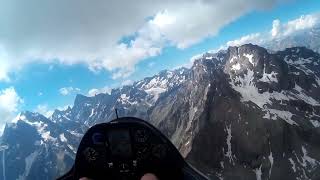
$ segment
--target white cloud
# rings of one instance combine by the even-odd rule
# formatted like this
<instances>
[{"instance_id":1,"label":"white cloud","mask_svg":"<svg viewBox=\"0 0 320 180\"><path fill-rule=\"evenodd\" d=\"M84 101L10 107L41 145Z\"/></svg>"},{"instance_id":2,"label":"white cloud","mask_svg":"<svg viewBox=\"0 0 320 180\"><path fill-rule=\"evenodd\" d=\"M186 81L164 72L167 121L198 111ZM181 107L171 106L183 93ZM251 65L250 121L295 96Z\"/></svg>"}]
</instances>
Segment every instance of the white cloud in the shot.
<instances>
[{"instance_id":1,"label":"white cloud","mask_svg":"<svg viewBox=\"0 0 320 180\"><path fill-rule=\"evenodd\" d=\"M0 124L0 128L3 129L6 122L10 122L15 117L18 110L19 104L20 106L23 102L23 99L20 97L19 96L13 87L9 87L0 91L0 118L1 116ZM0 134L2 134L1 130L0 129Z\"/></svg>"},{"instance_id":2,"label":"white cloud","mask_svg":"<svg viewBox=\"0 0 320 180\"><path fill-rule=\"evenodd\" d=\"M247 35L235 40L227 42L227 46L237 46L248 43L253 43L258 44L264 41L264 39L262 38L260 33L255 33L253 34Z\"/></svg>"},{"instance_id":3,"label":"white cloud","mask_svg":"<svg viewBox=\"0 0 320 180\"><path fill-rule=\"evenodd\" d=\"M112 89L108 87L104 87L100 89L94 89L96 88L89 90L87 95L90 97L92 97L98 94L105 93L110 94Z\"/></svg>"},{"instance_id":4,"label":"white cloud","mask_svg":"<svg viewBox=\"0 0 320 180\"><path fill-rule=\"evenodd\" d=\"M271 33L272 37L274 37L278 36L281 30L281 24L280 20L277 19L273 21L273 23Z\"/></svg>"},{"instance_id":5,"label":"white cloud","mask_svg":"<svg viewBox=\"0 0 320 180\"><path fill-rule=\"evenodd\" d=\"M132 74L134 71L134 69L130 67L131 68L125 68L119 69L112 74L112 79L125 78Z\"/></svg>"},{"instance_id":6,"label":"white cloud","mask_svg":"<svg viewBox=\"0 0 320 180\"><path fill-rule=\"evenodd\" d=\"M303 30L307 30L312 28L320 24L319 19L320 21L320 14L311 14L307 15L302 15L300 18L289 21L285 23L281 23L278 19L274 20L272 26L271 30L266 33L255 33L247 35L235 40L227 42L225 46L222 47L226 48L228 46L237 46L249 43L260 45L264 45L264 44L272 42L275 38L280 39L286 38L287 37L295 33L297 33Z\"/></svg>"},{"instance_id":7,"label":"white cloud","mask_svg":"<svg viewBox=\"0 0 320 180\"><path fill-rule=\"evenodd\" d=\"M74 93L76 93L80 92L80 89L78 88L68 87L64 87L59 89L59 93L64 96Z\"/></svg>"},{"instance_id":8,"label":"white cloud","mask_svg":"<svg viewBox=\"0 0 320 180\"><path fill-rule=\"evenodd\" d=\"M129 79L126 80L121 83L121 86L131 85L135 82Z\"/></svg>"},{"instance_id":9,"label":"white cloud","mask_svg":"<svg viewBox=\"0 0 320 180\"><path fill-rule=\"evenodd\" d=\"M202 58L204 54L202 53L198 54L197 54L191 57L189 61L191 65L190 68L192 66L195 60Z\"/></svg>"},{"instance_id":10,"label":"white cloud","mask_svg":"<svg viewBox=\"0 0 320 180\"><path fill-rule=\"evenodd\" d=\"M271 31L271 36L274 38L280 38L284 36L288 36L294 33L298 32L302 30L309 29L313 27L317 24L319 23L319 14L313 14L311 15L304 15L297 19L290 21L286 23L282 24L281 23L279 19L277 19L273 21L273 25Z\"/></svg>"},{"instance_id":11,"label":"white cloud","mask_svg":"<svg viewBox=\"0 0 320 180\"><path fill-rule=\"evenodd\" d=\"M312 28L313 27L318 23L319 23L319 14L313 14L315 15L311 15L301 16L300 18L290 21L287 23L282 25L282 34L286 36L287 36L298 31Z\"/></svg>"},{"instance_id":12,"label":"white cloud","mask_svg":"<svg viewBox=\"0 0 320 180\"><path fill-rule=\"evenodd\" d=\"M40 104L42 105L38 105L35 110L37 112L43 115L48 118L52 115L54 111L53 110L48 108L48 105L44 104Z\"/></svg>"},{"instance_id":13,"label":"white cloud","mask_svg":"<svg viewBox=\"0 0 320 180\"><path fill-rule=\"evenodd\" d=\"M17 71L27 64L39 61L46 63L58 62L69 65L76 64L85 64L92 70L100 70L104 69L115 73L114 78L120 78L133 72L137 63L146 58L159 55L164 47L173 46L180 48L185 48L198 42L209 36L215 36L221 28L241 16L253 10L269 8L280 0L226 0L196 0L158 0L152 1L148 0L134 1L119 0L103 1L71 0L45 1L30 0L26 1L10 0L2 0L0 4L0 80L9 80L10 73ZM134 37L130 43L119 43L121 39L126 36Z\"/></svg>"},{"instance_id":14,"label":"white cloud","mask_svg":"<svg viewBox=\"0 0 320 180\"><path fill-rule=\"evenodd\" d=\"M88 96L91 97L96 95L99 94L99 90L94 88L95 89L90 89L88 92Z\"/></svg>"}]
</instances>

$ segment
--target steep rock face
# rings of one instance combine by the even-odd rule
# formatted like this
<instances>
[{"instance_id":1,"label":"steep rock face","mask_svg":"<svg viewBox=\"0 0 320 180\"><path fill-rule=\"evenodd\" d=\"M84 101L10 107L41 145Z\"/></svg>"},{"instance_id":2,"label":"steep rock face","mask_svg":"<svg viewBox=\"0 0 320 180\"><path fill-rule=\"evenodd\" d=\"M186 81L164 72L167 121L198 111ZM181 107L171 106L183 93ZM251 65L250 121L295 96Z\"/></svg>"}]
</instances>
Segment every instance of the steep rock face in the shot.
<instances>
[{"instance_id":1,"label":"steep rock face","mask_svg":"<svg viewBox=\"0 0 320 180\"><path fill-rule=\"evenodd\" d=\"M151 122L165 133L169 137L170 137L174 144L179 148L182 155L186 156L191 149L192 142L195 135L199 130L199 120L205 113L205 107L210 87L211 87L211 79L214 73L221 64L224 54L217 55L222 60L213 61L213 55L205 54L202 59L196 61L190 71L190 73L187 81L182 84L180 88L161 99L152 110L150 116Z\"/></svg>"},{"instance_id":2,"label":"steep rock face","mask_svg":"<svg viewBox=\"0 0 320 180\"><path fill-rule=\"evenodd\" d=\"M163 71L156 75L134 83L133 85L128 85L118 89L113 89L110 94L99 94L93 97L88 97L81 95L77 95L75 101L74 106L71 111L71 115L73 118L73 120L83 123L89 127L97 123L108 121L115 118L114 110L117 108L121 116L133 116L140 117L144 119L148 119L148 110L154 106L160 97L169 94L182 84L186 79L189 69L182 68L174 71Z\"/></svg>"},{"instance_id":3,"label":"steep rock face","mask_svg":"<svg viewBox=\"0 0 320 180\"><path fill-rule=\"evenodd\" d=\"M1 173L1 177L8 179L53 179L57 177L57 175L63 174L67 168L69 168L75 157L76 148L79 141L80 137L77 138L63 128L58 126L47 118L37 113L23 112L17 117L16 122L6 126L2 139L2 141L10 148L6 150L5 156L1 157L3 163L1 169L5 167L6 172L5 176Z\"/></svg>"},{"instance_id":4,"label":"steep rock face","mask_svg":"<svg viewBox=\"0 0 320 180\"><path fill-rule=\"evenodd\" d=\"M40 114L28 112L23 112L11 123L6 125L1 141L0 151L5 147L9 147L0 158L0 168L0 177L7 179L55 179L69 170L72 165L78 145L83 135L89 127L95 124L103 122L107 122L115 118L115 114L114 109L117 108L121 116L133 116L148 119L148 112L164 94L168 94L178 87L185 81L189 70L183 68L173 71L163 71L156 75L137 82L132 85L112 90L111 94L99 94L93 97L88 97L81 95L77 95L73 108L69 107L64 111L56 110L49 119ZM3 169L6 172L4 177Z\"/></svg>"},{"instance_id":5,"label":"steep rock face","mask_svg":"<svg viewBox=\"0 0 320 180\"><path fill-rule=\"evenodd\" d=\"M74 106L63 111L55 111L50 120L38 114L28 113L22 113L14 123L7 125L3 138L2 143L10 146L5 152L7 175L7 179L16 179L20 177L30 179L40 179L35 175L43 171L41 179L50 179L68 170L71 166L77 144L85 131L94 124L108 121L115 118L114 108L117 108L121 116L134 116L148 120L160 129L165 135L169 137L187 160L196 167L207 174L213 179L219 178L228 179L318 179L320 174L320 144L318 140L320 136L320 58L319 54L302 47L290 48L279 52L271 53L261 47L249 44L238 47L231 47L215 54L207 53L195 61L190 70L184 68L173 71L163 71L157 75L114 90L109 94L100 94L93 97L78 95L75 100ZM19 144L30 145L25 149ZM17 164L18 168L14 169L10 168ZM45 167L52 167L49 172ZM27 140L17 136L28 137Z\"/></svg>"},{"instance_id":6,"label":"steep rock face","mask_svg":"<svg viewBox=\"0 0 320 180\"><path fill-rule=\"evenodd\" d=\"M319 178L319 143L317 139L319 135L319 100L320 84L316 83L318 77L317 70L313 69L319 61L319 55L304 48L294 48L273 54L269 54L265 49L251 45L245 45L240 47L229 48L226 63L224 70L226 77L222 77L220 72L213 76L211 84L217 85L211 87L205 112L208 112L205 118L200 119L203 125L198 132L192 145L192 149L187 158L198 167L225 179L314 179ZM297 69L298 64L305 66L305 69ZM298 71L302 76L291 76ZM304 83L308 79L312 86L308 83Z\"/></svg>"}]
</instances>

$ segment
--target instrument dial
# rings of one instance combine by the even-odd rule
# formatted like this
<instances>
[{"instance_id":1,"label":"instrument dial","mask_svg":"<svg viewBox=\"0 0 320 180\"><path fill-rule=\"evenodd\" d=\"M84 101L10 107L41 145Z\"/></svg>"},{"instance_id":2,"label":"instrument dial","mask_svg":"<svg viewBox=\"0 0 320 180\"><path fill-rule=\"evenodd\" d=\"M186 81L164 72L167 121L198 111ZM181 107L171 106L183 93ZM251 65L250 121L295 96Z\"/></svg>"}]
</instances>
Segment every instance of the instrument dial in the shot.
<instances>
[{"instance_id":1,"label":"instrument dial","mask_svg":"<svg viewBox=\"0 0 320 180\"><path fill-rule=\"evenodd\" d=\"M85 157L85 158L88 162L92 162L97 160L99 154L98 153L94 148L89 147L85 149L83 153Z\"/></svg>"},{"instance_id":2,"label":"instrument dial","mask_svg":"<svg viewBox=\"0 0 320 180\"><path fill-rule=\"evenodd\" d=\"M134 138L136 142L140 143L144 143L148 140L149 136L148 132L144 129L139 129L135 131Z\"/></svg>"},{"instance_id":3,"label":"instrument dial","mask_svg":"<svg viewBox=\"0 0 320 180\"><path fill-rule=\"evenodd\" d=\"M157 158L161 159L166 156L167 150L165 146L165 145L158 144L156 145L152 148L152 152L153 156L157 157Z\"/></svg>"},{"instance_id":4,"label":"instrument dial","mask_svg":"<svg viewBox=\"0 0 320 180\"><path fill-rule=\"evenodd\" d=\"M136 145L136 154L138 159L140 160L144 159L148 157L150 153L150 149L149 146L145 145Z\"/></svg>"}]
</instances>

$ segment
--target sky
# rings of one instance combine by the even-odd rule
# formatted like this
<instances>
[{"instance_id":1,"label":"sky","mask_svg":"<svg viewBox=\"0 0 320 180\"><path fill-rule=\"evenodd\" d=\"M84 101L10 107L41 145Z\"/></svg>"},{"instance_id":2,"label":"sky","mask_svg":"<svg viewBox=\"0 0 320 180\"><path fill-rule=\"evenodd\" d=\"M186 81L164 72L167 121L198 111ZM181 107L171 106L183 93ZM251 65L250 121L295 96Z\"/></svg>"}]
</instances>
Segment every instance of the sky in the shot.
<instances>
[{"instance_id":1,"label":"sky","mask_svg":"<svg viewBox=\"0 0 320 180\"><path fill-rule=\"evenodd\" d=\"M184 66L190 66L192 58L196 55L209 51L250 42L258 44L276 38L289 35L297 31L310 28L319 22L320 0L174 0L140 0L136 1L114 0L98 0L94 1L80 0L58 0L54 1L46 0L38 1L0 0L0 118L0 127L9 122L20 112L26 110L38 112L48 116L56 109L63 109L72 104L77 93L89 96L99 93L108 93L110 89L122 86L155 74L164 69L173 69Z\"/></svg>"}]
</instances>

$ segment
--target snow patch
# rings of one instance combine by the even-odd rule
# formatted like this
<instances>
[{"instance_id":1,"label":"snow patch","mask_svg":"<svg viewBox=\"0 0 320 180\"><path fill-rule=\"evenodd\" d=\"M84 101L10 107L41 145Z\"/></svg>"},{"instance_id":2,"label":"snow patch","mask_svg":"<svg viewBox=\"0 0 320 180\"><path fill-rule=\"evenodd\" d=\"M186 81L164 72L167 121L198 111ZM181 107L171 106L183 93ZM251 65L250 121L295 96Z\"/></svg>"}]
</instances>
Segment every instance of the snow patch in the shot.
<instances>
[{"instance_id":1,"label":"snow patch","mask_svg":"<svg viewBox=\"0 0 320 180\"><path fill-rule=\"evenodd\" d=\"M50 131L45 131L41 133L40 133L42 138L46 141L47 141L52 138L54 138L50 136Z\"/></svg>"},{"instance_id":2,"label":"snow patch","mask_svg":"<svg viewBox=\"0 0 320 180\"><path fill-rule=\"evenodd\" d=\"M320 127L320 122L316 120L310 120L310 121L315 128L316 128Z\"/></svg>"},{"instance_id":3,"label":"snow patch","mask_svg":"<svg viewBox=\"0 0 320 180\"><path fill-rule=\"evenodd\" d=\"M69 144L67 144L68 147L71 151L72 149L72 152L76 154L77 150L72 146Z\"/></svg>"},{"instance_id":4,"label":"snow patch","mask_svg":"<svg viewBox=\"0 0 320 180\"><path fill-rule=\"evenodd\" d=\"M224 168L224 162L222 161L220 161L220 164L221 168Z\"/></svg>"},{"instance_id":5,"label":"snow patch","mask_svg":"<svg viewBox=\"0 0 320 180\"><path fill-rule=\"evenodd\" d=\"M266 110L265 116L264 114L263 118L267 119L271 119L271 115L268 110L267 112ZM274 120L275 120L275 119L274 118Z\"/></svg>"},{"instance_id":6,"label":"snow patch","mask_svg":"<svg viewBox=\"0 0 320 180\"><path fill-rule=\"evenodd\" d=\"M245 57L248 58L249 62L254 66L255 64L254 63L253 56L255 55L251 54L244 54Z\"/></svg>"},{"instance_id":7,"label":"snow patch","mask_svg":"<svg viewBox=\"0 0 320 180\"><path fill-rule=\"evenodd\" d=\"M236 76L234 80L232 80L231 84L233 89L239 92L241 95L242 96L241 101L246 102L250 101L254 103L260 107L261 108L263 108L263 105L269 103L271 103L270 99L270 95L266 93L260 94L255 86L253 82L254 78L254 72L250 70L249 69L246 75L245 73L243 78Z\"/></svg>"},{"instance_id":8,"label":"snow patch","mask_svg":"<svg viewBox=\"0 0 320 180\"><path fill-rule=\"evenodd\" d=\"M237 91L241 94L242 98L241 99L242 102L248 102L250 101L254 103L261 108L266 104L272 104L271 99L280 100L289 100L289 97L284 94L287 92L280 92L280 93L275 91L271 93L267 92L259 93L258 89L255 85L253 81L254 79L254 73L252 70L248 70L248 71L244 76L243 78L237 76L230 82L233 89Z\"/></svg>"},{"instance_id":9,"label":"snow patch","mask_svg":"<svg viewBox=\"0 0 320 180\"><path fill-rule=\"evenodd\" d=\"M80 138L81 136L82 138L83 134L78 133L74 131L67 131L70 133L75 136Z\"/></svg>"},{"instance_id":10,"label":"snow patch","mask_svg":"<svg viewBox=\"0 0 320 180\"><path fill-rule=\"evenodd\" d=\"M295 90L299 93L297 94L293 94L291 95L298 99L302 100L308 104L313 105L311 106L316 106L320 105L319 102L316 101L316 100L309 96L305 94L303 88L302 89L299 85L295 84L294 90Z\"/></svg>"},{"instance_id":11,"label":"snow patch","mask_svg":"<svg viewBox=\"0 0 320 180\"><path fill-rule=\"evenodd\" d=\"M233 56L230 61L230 63L233 63L235 59L236 61L237 57L235 56Z\"/></svg>"},{"instance_id":12,"label":"snow patch","mask_svg":"<svg viewBox=\"0 0 320 180\"><path fill-rule=\"evenodd\" d=\"M84 106L88 107L93 106L91 104L87 103L85 103Z\"/></svg>"},{"instance_id":13,"label":"snow patch","mask_svg":"<svg viewBox=\"0 0 320 180\"><path fill-rule=\"evenodd\" d=\"M298 127L298 124L294 121L292 119L293 114L292 113L288 111L284 111L273 109L265 109L266 112L267 110L267 114L265 114L264 118L275 120L277 120L277 117L282 119L286 121L287 123L293 125L297 125Z\"/></svg>"},{"instance_id":14,"label":"snow patch","mask_svg":"<svg viewBox=\"0 0 320 180\"><path fill-rule=\"evenodd\" d=\"M256 175L256 179L259 180L261 180L262 172L261 170L262 166L261 164L260 167L253 170L254 171Z\"/></svg>"},{"instance_id":15,"label":"snow patch","mask_svg":"<svg viewBox=\"0 0 320 180\"><path fill-rule=\"evenodd\" d=\"M319 87L320 87L320 78L316 77L316 81Z\"/></svg>"},{"instance_id":16,"label":"snow patch","mask_svg":"<svg viewBox=\"0 0 320 180\"><path fill-rule=\"evenodd\" d=\"M121 94L120 97L122 100L127 100L131 97L129 97L125 94Z\"/></svg>"},{"instance_id":17,"label":"snow patch","mask_svg":"<svg viewBox=\"0 0 320 180\"><path fill-rule=\"evenodd\" d=\"M276 82L277 84L278 80L276 76L277 74L278 73L272 72L269 74L264 72L263 76L260 80L259 78L260 81L269 83L272 82Z\"/></svg>"},{"instance_id":18,"label":"snow patch","mask_svg":"<svg viewBox=\"0 0 320 180\"><path fill-rule=\"evenodd\" d=\"M227 151L225 155L226 156L229 158L229 162L233 164L234 164L234 162L232 152L232 146L231 142L232 136L231 129L231 125L226 127L227 135L226 144L227 142Z\"/></svg>"},{"instance_id":19,"label":"snow patch","mask_svg":"<svg viewBox=\"0 0 320 180\"><path fill-rule=\"evenodd\" d=\"M299 59L294 61L291 59L287 60L289 59L285 58L285 61L290 64L295 65L301 65L308 64L312 63L312 57L308 58L307 59L303 58L300 57Z\"/></svg>"},{"instance_id":20,"label":"snow patch","mask_svg":"<svg viewBox=\"0 0 320 180\"><path fill-rule=\"evenodd\" d=\"M152 88L145 90L145 92L152 96L153 102L156 102L158 99L160 95L161 94L167 91L167 89L159 87L155 87L153 88Z\"/></svg>"},{"instance_id":21,"label":"snow patch","mask_svg":"<svg viewBox=\"0 0 320 180\"><path fill-rule=\"evenodd\" d=\"M23 115L21 115L21 113L17 115L11 122L12 123L16 123L20 120L22 120L22 121L26 119L27 118Z\"/></svg>"},{"instance_id":22,"label":"snow patch","mask_svg":"<svg viewBox=\"0 0 320 180\"><path fill-rule=\"evenodd\" d=\"M167 78L169 79L173 77L173 72L171 71L167 71L168 75L167 73Z\"/></svg>"},{"instance_id":23,"label":"snow patch","mask_svg":"<svg viewBox=\"0 0 320 180\"><path fill-rule=\"evenodd\" d=\"M305 102L314 106L319 105L319 103L314 99L305 94L302 88L296 84L294 90L298 93L294 93L289 91L285 91L277 92L275 91L271 93L267 91L268 92L259 93L258 89L255 85L253 79L254 81L254 73L252 70L248 70L246 74L243 75L243 77L239 76L232 77L230 83L233 89L240 93L242 102L251 102L255 104L262 109L266 113L262 118L277 120L277 116L278 117L284 120L288 123L294 125L292 124L299 125L291 119L293 115L290 111L282 111L274 109L267 109L264 105L273 104L271 100L275 100L279 101L286 100L286 101L299 99Z\"/></svg>"},{"instance_id":24,"label":"snow patch","mask_svg":"<svg viewBox=\"0 0 320 180\"><path fill-rule=\"evenodd\" d=\"M94 114L94 110L96 109L92 109L91 112L90 116L89 117L89 118L93 116Z\"/></svg>"},{"instance_id":25,"label":"snow patch","mask_svg":"<svg viewBox=\"0 0 320 180\"><path fill-rule=\"evenodd\" d=\"M64 133L63 133L59 135L61 141L63 142L67 142L67 140L64 135Z\"/></svg>"},{"instance_id":26,"label":"snow patch","mask_svg":"<svg viewBox=\"0 0 320 180\"><path fill-rule=\"evenodd\" d=\"M311 166L313 168L318 164L317 161L309 156L308 155L307 151L303 145L302 147L303 156L302 159L302 163L300 160L299 162L303 167L307 167L307 161Z\"/></svg>"},{"instance_id":27,"label":"snow patch","mask_svg":"<svg viewBox=\"0 0 320 180\"><path fill-rule=\"evenodd\" d=\"M241 65L238 63L234 65L232 65L231 70L235 70L233 71L240 70L241 69Z\"/></svg>"},{"instance_id":28,"label":"snow patch","mask_svg":"<svg viewBox=\"0 0 320 180\"><path fill-rule=\"evenodd\" d=\"M55 141L56 139L57 138L53 138L51 135L50 137L50 131L47 131L46 129L48 125L43 122L31 122L26 119L23 121L25 122L32 126L36 127L37 130L39 134L42 138L43 139L45 140L43 141L50 141L48 140Z\"/></svg>"},{"instance_id":29,"label":"snow patch","mask_svg":"<svg viewBox=\"0 0 320 180\"><path fill-rule=\"evenodd\" d=\"M270 151L270 153L268 157L270 164L269 177L270 179L271 174L274 161L273 154L272 156L272 151Z\"/></svg>"},{"instance_id":30,"label":"snow patch","mask_svg":"<svg viewBox=\"0 0 320 180\"><path fill-rule=\"evenodd\" d=\"M139 103L135 101L133 102L130 101L130 96L128 96L125 94L121 94L119 99L117 101L122 103L120 104L128 104L133 105Z\"/></svg>"},{"instance_id":31,"label":"snow patch","mask_svg":"<svg viewBox=\"0 0 320 180\"><path fill-rule=\"evenodd\" d=\"M61 116L67 120L70 120L70 118L65 115ZM62 121L60 118L60 123Z\"/></svg>"},{"instance_id":32,"label":"snow patch","mask_svg":"<svg viewBox=\"0 0 320 180\"><path fill-rule=\"evenodd\" d=\"M291 163L293 171L296 172L296 167L295 162L291 159L293 158L289 158L289 162Z\"/></svg>"},{"instance_id":33,"label":"snow patch","mask_svg":"<svg viewBox=\"0 0 320 180\"><path fill-rule=\"evenodd\" d=\"M146 84L144 88L148 89L157 85L159 81L159 77L155 78L154 78L150 81L149 82L147 85Z\"/></svg>"},{"instance_id":34,"label":"snow patch","mask_svg":"<svg viewBox=\"0 0 320 180\"><path fill-rule=\"evenodd\" d=\"M291 65L292 65L296 68L302 71L306 74L308 75L313 74L314 74L314 72L307 68L305 64L308 64L312 62L310 58L306 59L302 58L300 58L297 60L293 61L292 59L288 59L288 56L287 56L284 58L285 62L286 62Z\"/></svg>"}]
</instances>

